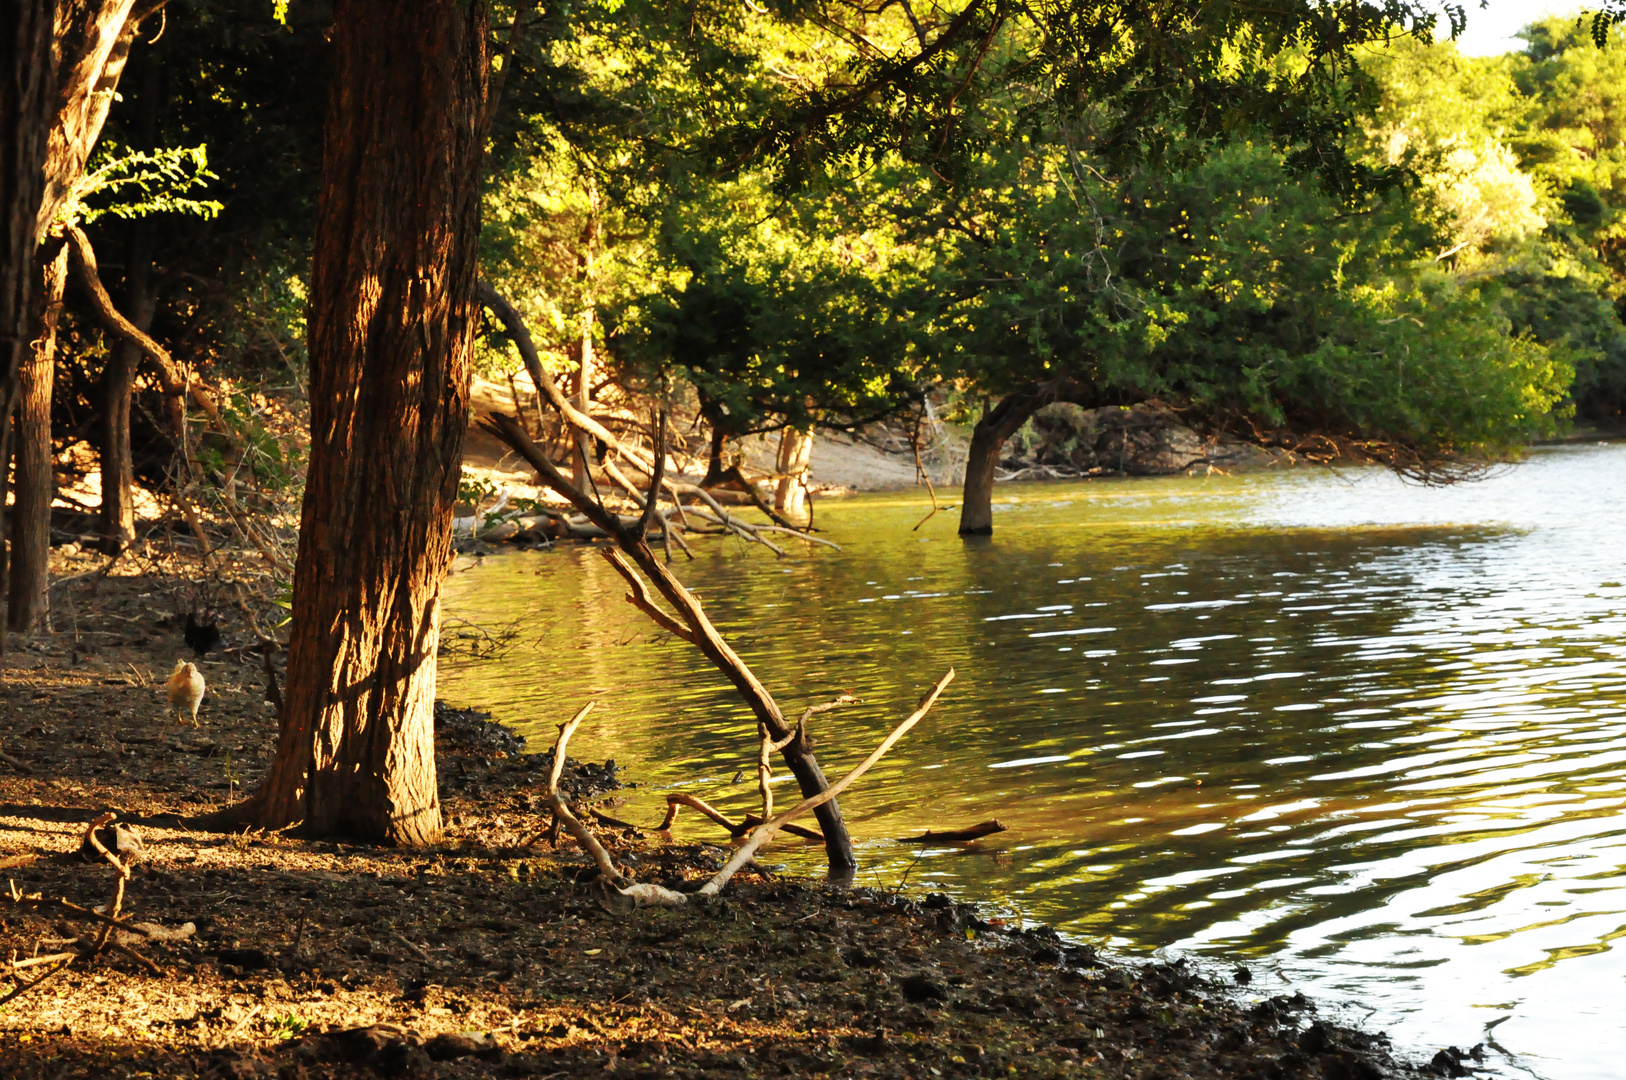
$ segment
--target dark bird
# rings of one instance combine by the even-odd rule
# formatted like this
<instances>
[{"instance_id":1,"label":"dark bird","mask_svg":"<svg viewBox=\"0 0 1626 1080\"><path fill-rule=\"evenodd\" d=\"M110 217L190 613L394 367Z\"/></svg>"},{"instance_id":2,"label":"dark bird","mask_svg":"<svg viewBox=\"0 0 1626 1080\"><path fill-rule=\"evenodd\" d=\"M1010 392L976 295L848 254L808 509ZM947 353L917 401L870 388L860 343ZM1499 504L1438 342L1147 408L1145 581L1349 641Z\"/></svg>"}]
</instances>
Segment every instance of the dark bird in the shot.
<instances>
[{"instance_id":1,"label":"dark bird","mask_svg":"<svg viewBox=\"0 0 1626 1080\"><path fill-rule=\"evenodd\" d=\"M198 657L202 657L219 646L222 636L215 622L199 623L194 612L187 614L183 639L187 645L192 648Z\"/></svg>"}]
</instances>

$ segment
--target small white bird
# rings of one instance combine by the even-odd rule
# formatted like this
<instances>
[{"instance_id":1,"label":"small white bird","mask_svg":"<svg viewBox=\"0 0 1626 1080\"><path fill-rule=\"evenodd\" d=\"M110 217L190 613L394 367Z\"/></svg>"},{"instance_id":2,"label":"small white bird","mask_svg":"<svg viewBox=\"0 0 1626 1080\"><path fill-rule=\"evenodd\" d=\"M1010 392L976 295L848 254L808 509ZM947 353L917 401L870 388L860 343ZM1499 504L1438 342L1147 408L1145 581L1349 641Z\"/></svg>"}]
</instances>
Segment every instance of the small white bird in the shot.
<instances>
[{"instance_id":1,"label":"small white bird","mask_svg":"<svg viewBox=\"0 0 1626 1080\"><path fill-rule=\"evenodd\" d=\"M176 666L166 682L168 699L178 724L198 726L197 713L206 688L206 683L201 673L193 663L178 660Z\"/></svg>"}]
</instances>

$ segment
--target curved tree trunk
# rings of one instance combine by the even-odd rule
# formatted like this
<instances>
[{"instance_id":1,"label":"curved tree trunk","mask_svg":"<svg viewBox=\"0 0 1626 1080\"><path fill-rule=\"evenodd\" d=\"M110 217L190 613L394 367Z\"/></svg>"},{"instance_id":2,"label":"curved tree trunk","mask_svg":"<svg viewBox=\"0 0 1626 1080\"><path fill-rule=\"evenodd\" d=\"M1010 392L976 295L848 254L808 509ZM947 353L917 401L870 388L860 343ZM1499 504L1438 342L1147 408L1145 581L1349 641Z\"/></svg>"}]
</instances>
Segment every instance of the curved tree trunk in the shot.
<instances>
[{"instance_id":1,"label":"curved tree trunk","mask_svg":"<svg viewBox=\"0 0 1626 1080\"><path fill-rule=\"evenodd\" d=\"M1056 398L1052 389L1046 384L1033 383L1005 396L978 421L974 428L967 459L958 532L963 536L992 534L991 498L995 473L1005 441L1020 428L1035 411Z\"/></svg>"},{"instance_id":2,"label":"curved tree trunk","mask_svg":"<svg viewBox=\"0 0 1626 1080\"><path fill-rule=\"evenodd\" d=\"M451 520L469 405L469 361L479 314L475 303L481 158L488 68L488 9L480 0L428 0L404 6L379 0L344 0L335 7L334 62L312 283L310 328L312 444L295 576L291 641L278 754L258 796L235 814L271 827L303 821L308 832L407 845L433 844L442 834L432 739L440 586L450 561Z\"/></svg>"},{"instance_id":3,"label":"curved tree trunk","mask_svg":"<svg viewBox=\"0 0 1626 1080\"><path fill-rule=\"evenodd\" d=\"M993 531L991 500L995 474L1005 442L1041 407L1059 401L1069 401L1085 407L1099 407L1110 403L1092 382L1063 377L1049 381L1029 383L1002 398L975 426L967 460L959 532L961 536L990 535ZM1110 396L1114 402L1125 403L1141 398L1139 394L1114 392Z\"/></svg>"},{"instance_id":4,"label":"curved tree trunk","mask_svg":"<svg viewBox=\"0 0 1626 1080\"><path fill-rule=\"evenodd\" d=\"M54 499L54 463L51 440L51 403L53 390L55 341L68 269L68 248L59 241L41 249L42 293L36 300L34 345L20 365L14 425L14 494L9 575L8 629L29 634L45 624L49 608L50 507Z\"/></svg>"},{"instance_id":5,"label":"curved tree trunk","mask_svg":"<svg viewBox=\"0 0 1626 1080\"><path fill-rule=\"evenodd\" d=\"M0 433L0 540L7 536L5 507L12 441L11 417L15 406L18 368L28 356L38 269L35 262L38 214L44 188L44 167L54 100L55 74L52 46L54 4L49 0L0 0L0 131L6 134L0 141ZM5 545L0 542L0 583L9 580L9 565Z\"/></svg>"}]
</instances>

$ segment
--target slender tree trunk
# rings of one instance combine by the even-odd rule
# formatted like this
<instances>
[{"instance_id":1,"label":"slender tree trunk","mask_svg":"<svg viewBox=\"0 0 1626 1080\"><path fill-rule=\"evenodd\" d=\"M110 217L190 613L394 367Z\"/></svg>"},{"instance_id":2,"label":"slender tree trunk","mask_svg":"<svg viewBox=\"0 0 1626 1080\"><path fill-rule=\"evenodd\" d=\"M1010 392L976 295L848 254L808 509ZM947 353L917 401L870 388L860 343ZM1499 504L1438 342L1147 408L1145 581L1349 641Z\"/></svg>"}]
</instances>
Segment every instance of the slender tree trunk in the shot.
<instances>
[{"instance_id":1,"label":"slender tree trunk","mask_svg":"<svg viewBox=\"0 0 1626 1080\"><path fill-rule=\"evenodd\" d=\"M813 441L812 432L805 432L788 425L783 431L775 470L782 475L776 486L774 507L788 516L799 517L805 513L805 489L803 478L808 469Z\"/></svg>"},{"instance_id":2,"label":"slender tree trunk","mask_svg":"<svg viewBox=\"0 0 1626 1080\"><path fill-rule=\"evenodd\" d=\"M50 508L54 498L54 460L51 441L51 405L53 388L55 340L68 269L68 248L57 240L41 247L42 291L36 302L34 346L19 367L17 404L13 420L14 487L9 584L8 629L29 634L45 624L49 609Z\"/></svg>"},{"instance_id":3,"label":"slender tree trunk","mask_svg":"<svg viewBox=\"0 0 1626 1080\"><path fill-rule=\"evenodd\" d=\"M130 421L134 379L143 353L138 344L120 339L110 355L101 380L101 414L98 419L98 437L101 474L101 498L99 520L102 552L111 555L122 551L134 538L134 484ZM131 323L145 333L150 331L156 308L156 296L151 285L151 274L154 228L150 218L136 222L127 262L124 306Z\"/></svg>"},{"instance_id":4,"label":"slender tree trunk","mask_svg":"<svg viewBox=\"0 0 1626 1080\"><path fill-rule=\"evenodd\" d=\"M1095 387L1089 383L1064 378L1042 383L1030 383L1005 396L979 420L974 429L967 460L958 533L963 536L990 535L993 530L991 499L995 474L1005 442L1042 406L1058 401L1073 401L1082 405L1101 404Z\"/></svg>"},{"instance_id":5,"label":"slender tree trunk","mask_svg":"<svg viewBox=\"0 0 1626 1080\"><path fill-rule=\"evenodd\" d=\"M469 363L478 316L475 295L487 67L488 9L481 0L426 0L405 6L380 0L341 0L334 9L334 61L311 292L310 330L312 442L294 588L292 631L278 755L258 795L236 815L273 827L303 821L308 832L408 845L433 844L441 834L433 739L439 588L450 562L451 521L469 404Z\"/></svg>"},{"instance_id":6,"label":"slender tree trunk","mask_svg":"<svg viewBox=\"0 0 1626 1080\"><path fill-rule=\"evenodd\" d=\"M575 406L583 413L591 416L591 390L595 364L593 333L596 311L590 304L581 311L581 331L578 349L579 359ZM593 444L590 436L585 431L576 431L572 458L572 482L582 490L590 490L590 469L593 458Z\"/></svg>"},{"instance_id":7,"label":"slender tree trunk","mask_svg":"<svg viewBox=\"0 0 1626 1080\"><path fill-rule=\"evenodd\" d=\"M44 174L56 79L53 50L54 5L52 0L0 0L0 133L0 250L0 433L0 541L8 536L5 505L9 480L12 437L10 420L16 403L18 369L28 356L38 271L35 260L39 211L44 189ZM0 542L0 583L10 579L7 546Z\"/></svg>"},{"instance_id":8,"label":"slender tree trunk","mask_svg":"<svg viewBox=\"0 0 1626 1080\"><path fill-rule=\"evenodd\" d=\"M726 470L723 463L728 437L727 433L723 426L712 417L706 417L711 423L707 470L701 481L700 487L711 487L722 483L725 477Z\"/></svg>"},{"instance_id":9,"label":"slender tree trunk","mask_svg":"<svg viewBox=\"0 0 1626 1080\"><path fill-rule=\"evenodd\" d=\"M135 539L133 459L130 430L131 400L135 375L144 352L136 342L120 339L110 354L101 379L97 438L101 477L101 500L99 510L100 548L105 554L116 555ZM156 296L151 279L156 223L150 215L133 223L124 276L123 314L143 333L150 332L156 309ZM158 120L161 110L162 70L156 58L148 53L140 81L137 135L141 149L156 149Z\"/></svg>"}]
</instances>

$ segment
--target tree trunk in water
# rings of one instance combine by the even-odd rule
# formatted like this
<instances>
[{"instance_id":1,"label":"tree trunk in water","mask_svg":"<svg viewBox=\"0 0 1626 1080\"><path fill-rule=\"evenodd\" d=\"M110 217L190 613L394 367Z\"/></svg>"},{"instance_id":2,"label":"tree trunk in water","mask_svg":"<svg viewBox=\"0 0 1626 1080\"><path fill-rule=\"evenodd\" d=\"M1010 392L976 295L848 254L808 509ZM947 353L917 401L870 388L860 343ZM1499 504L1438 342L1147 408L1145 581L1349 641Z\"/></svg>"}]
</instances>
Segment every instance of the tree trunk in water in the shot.
<instances>
[{"instance_id":1,"label":"tree trunk in water","mask_svg":"<svg viewBox=\"0 0 1626 1080\"><path fill-rule=\"evenodd\" d=\"M101 414L97 425L102 486L99 519L102 552L111 555L117 554L134 540L133 467L130 426L132 386L143 351L133 342L119 341L109 358L101 380ZM128 258L124 304L127 317L142 332L150 331L156 308L156 295L150 285L154 224L150 218L136 222Z\"/></svg>"},{"instance_id":2,"label":"tree trunk in water","mask_svg":"<svg viewBox=\"0 0 1626 1080\"><path fill-rule=\"evenodd\" d=\"M0 433L0 540L7 536L5 508L12 438L10 419L15 408L18 369L29 355L38 267L35 262L39 209L44 189L44 168L54 101L55 71L52 52L54 5L50 0L0 0L0 131L7 134L0 141ZM9 580L9 565L5 545L0 542L0 583Z\"/></svg>"},{"instance_id":3,"label":"tree trunk in water","mask_svg":"<svg viewBox=\"0 0 1626 1080\"><path fill-rule=\"evenodd\" d=\"M1003 445L1040 407L1055 401L1072 399L1082 388L1067 379L1049 383L1030 383L1004 397L978 421L974 429L967 458L959 532L961 536L990 535L993 531L991 499L996 469L1000 460Z\"/></svg>"},{"instance_id":4,"label":"tree trunk in water","mask_svg":"<svg viewBox=\"0 0 1626 1080\"><path fill-rule=\"evenodd\" d=\"M707 470L699 486L708 488L723 483L726 471L723 462L728 436L720 423L712 420L709 446Z\"/></svg>"},{"instance_id":5,"label":"tree trunk in water","mask_svg":"<svg viewBox=\"0 0 1626 1080\"><path fill-rule=\"evenodd\" d=\"M41 248L39 262L43 266L41 295L37 298L34 345L19 368L13 442L15 487L11 534L8 629L29 634L43 625L48 615L50 532L50 510L54 497L54 463L51 440L51 405L54 377L55 340L68 268L68 246L57 241Z\"/></svg>"},{"instance_id":6,"label":"tree trunk in water","mask_svg":"<svg viewBox=\"0 0 1626 1080\"><path fill-rule=\"evenodd\" d=\"M289 655L278 755L258 795L235 815L271 827L303 821L307 832L407 845L434 844L442 834L432 737L440 588L450 561L451 520L469 404L469 363L478 316L475 298L483 126L488 70L488 8L479 0L429 0L404 6L379 0L341 0L334 11L334 60L311 291L310 329L312 446L301 525Z\"/></svg>"},{"instance_id":7,"label":"tree trunk in water","mask_svg":"<svg viewBox=\"0 0 1626 1080\"><path fill-rule=\"evenodd\" d=\"M774 508L791 517L802 517L805 513L805 494L804 477L808 469L813 441L813 433L787 426L783 431L775 469L781 476L776 485Z\"/></svg>"}]
</instances>

